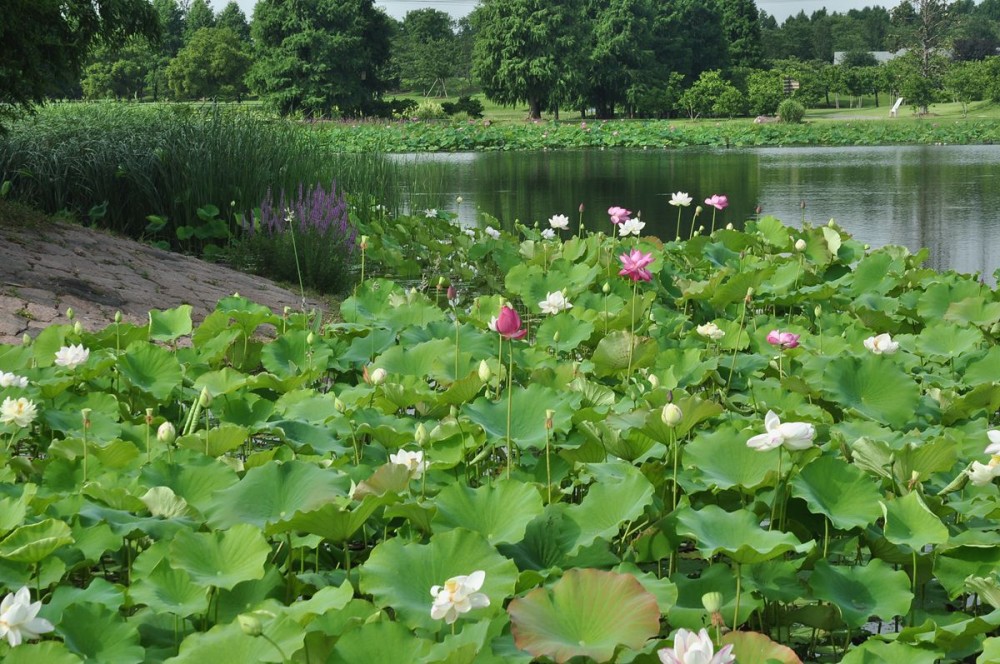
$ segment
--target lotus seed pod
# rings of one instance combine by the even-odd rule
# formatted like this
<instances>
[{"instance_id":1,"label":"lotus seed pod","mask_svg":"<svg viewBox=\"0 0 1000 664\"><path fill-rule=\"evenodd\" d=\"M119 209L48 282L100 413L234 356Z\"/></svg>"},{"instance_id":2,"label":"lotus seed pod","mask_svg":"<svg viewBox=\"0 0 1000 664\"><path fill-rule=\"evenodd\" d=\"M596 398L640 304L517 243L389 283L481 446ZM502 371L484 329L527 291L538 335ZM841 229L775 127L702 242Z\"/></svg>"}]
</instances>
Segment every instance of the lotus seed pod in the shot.
<instances>
[{"instance_id":1,"label":"lotus seed pod","mask_svg":"<svg viewBox=\"0 0 1000 664\"><path fill-rule=\"evenodd\" d=\"M158 441L167 445L173 443L177 436L176 429L173 424L168 421L165 421L158 427L156 436Z\"/></svg>"},{"instance_id":2,"label":"lotus seed pod","mask_svg":"<svg viewBox=\"0 0 1000 664\"><path fill-rule=\"evenodd\" d=\"M668 403L661 409L661 421L667 426L672 428L677 426L683 419L683 414L680 408L676 404Z\"/></svg>"},{"instance_id":3,"label":"lotus seed pod","mask_svg":"<svg viewBox=\"0 0 1000 664\"><path fill-rule=\"evenodd\" d=\"M430 441L430 437L425 426L422 422L417 425L414 435L414 438L417 444L421 446L425 445Z\"/></svg>"},{"instance_id":4,"label":"lotus seed pod","mask_svg":"<svg viewBox=\"0 0 1000 664\"><path fill-rule=\"evenodd\" d=\"M481 361L478 368L478 375L481 381L485 383L489 381L492 375L491 369L485 359Z\"/></svg>"},{"instance_id":5,"label":"lotus seed pod","mask_svg":"<svg viewBox=\"0 0 1000 664\"><path fill-rule=\"evenodd\" d=\"M362 235L360 239L360 246L362 249L366 249L368 245L369 238L370 237L366 235Z\"/></svg>"},{"instance_id":6,"label":"lotus seed pod","mask_svg":"<svg viewBox=\"0 0 1000 664\"><path fill-rule=\"evenodd\" d=\"M387 371L383 368L379 367L374 370L371 374L371 380L372 384L376 385L380 385L385 382L387 375Z\"/></svg>"},{"instance_id":7,"label":"lotus seed pod","mask_svg":"<svg viewBox=\"0 0 1000 664\"><path fill-rule=\"evenodd\" d=\"M253 637L260 636L263 632L263 625L259 618L251 614L240 614L237 619L242 631L247 635Z\"/></svg>"},{"instance_id":8,"label":"lotus seed pod","mask_svg":"<svg viewBox=\"0 0 1000 664\"><path fill-rule=\"evenodd\" d=\"M800 238L795 243L794 247L797 252L804 252L807 246L805 240Z\"/></svg>"},{"instance_id":9,"label":"lotus seed pod","mask_svg":"<svg viewBox=\"0 0 1000 664\"><path fill-rule=\"evenodd\" d=\"M114 322L119 325L122 321L122 312L117 310L114 317Z\"/></svg>"},{"instance_id":10,"label":"lotus seed pod","mask_svg":"<svg viewBox=\"0 0 1000 664\"><path fill-rule=\"evenodd\" d=\"M154 412L153 408L146 408L145 413L145 422L149 427L153 421L153 412Z\"/></svg>"},{"instance_id":11,"label":"lotus seed pod","mask_svg":"<svg viewBox=\"0 0 1000 664\"><path fill-rule=\"evenodd\" d=\"M704 594L701 599L703 605L707 612L712 613L720 612L724 598L721 592L710 592Z\"/></svg>"},{"instance_id":12,"label":"lotus seed pod","mask_svg":"<svg viewBox=\"0 0 1000 664\"><path fill-rule=\"evenodd\" d=\"M203 388L199 396L199 404L202 408L206 408L210 406L212 401L212 396L207 387L203 387Z\"/></svg>"},{"instance_id":13,"label":"lotus seed pod","mask_svg":"<svg viewBox=\"0 0 1000 664\"><path fill-rule=\"evenodd\" d=\"M67 319L72 320L74 319L75 315L75 313L72 307L68 307L66 311L66 315Z\"/></svg>"},{"instance_id":14,"label":"lotus seed pod","mask_svg":"<svg viewBox=\"0 0 1000 664\"><path fill-rule=\"evenodd\" d=\"M551 409L547 409L545 413L545 428L549 430L553 429L554 424L553 420L555 411Z\"/></svg>"},{"instance_id":15,"label":"lotus seed pod","mask_svg":"<svg viewBox=\"0 0 1000 664\"><path fill-rule=\"evenodd\" d=\"M87 408L81 409L81 414L84 428L86 429L90 428L91 424L90 415L93 409Z\"/></svg>"}]
</instances>

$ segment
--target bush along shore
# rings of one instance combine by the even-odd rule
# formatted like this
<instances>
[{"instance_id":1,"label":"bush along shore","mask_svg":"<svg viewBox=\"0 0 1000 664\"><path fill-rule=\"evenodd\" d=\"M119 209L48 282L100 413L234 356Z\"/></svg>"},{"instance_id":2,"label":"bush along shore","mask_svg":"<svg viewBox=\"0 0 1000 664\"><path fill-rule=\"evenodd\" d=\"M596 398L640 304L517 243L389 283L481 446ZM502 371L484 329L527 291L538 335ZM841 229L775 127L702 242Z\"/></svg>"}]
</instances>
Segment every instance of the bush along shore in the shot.
<instances>
[{"instance_id":1,"label":"bush along shore","mask_svg":"<svg viewBox=\"0 0 1000 664\"><path fill-rule=\"evenodd\" d=\"M0 657L6 662L361 662L691 661L734 662L996 661L1000 654L1000 547L997 536L1000 463L1000 300L975 277L925 269L924 256L895 246L869 251L834 225L792 229L769 217L667 244L646 236L625 208L611 208L607 233L571 234L567 217L554 214L546 229L461 230L446 213L418 220L386 218L362 229L355 255L363 277L333 322L297 311L273 312L236 295L195 326L186 307L150 313L148 326L119 323L92 334L72 324L52 326L20 345L0 346L0 514L0 583L4 588ZM690 198L677 193L678 215L691 215ZM726 197L712 196L705 204L724 209Z\"/></svg>"}]
</instances>

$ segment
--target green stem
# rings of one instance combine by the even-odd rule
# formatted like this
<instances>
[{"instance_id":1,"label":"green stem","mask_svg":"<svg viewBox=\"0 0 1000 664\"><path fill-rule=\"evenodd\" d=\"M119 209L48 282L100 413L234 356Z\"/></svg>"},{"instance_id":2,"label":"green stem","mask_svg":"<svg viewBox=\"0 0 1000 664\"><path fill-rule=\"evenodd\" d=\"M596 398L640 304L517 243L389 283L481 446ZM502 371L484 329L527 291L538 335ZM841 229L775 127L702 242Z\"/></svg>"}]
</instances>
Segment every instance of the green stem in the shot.
<instances>
[{"instance_id":1,"label":"green stem","mask_svg":"<svg viewBox=\"0 0 1000 664\"><path fill-rule=\"evenodd\" d=\"M678 240L680 239L681 212L681 208L682 207L678 206L678 211L676 228L675 239Z\"/></svg>"},{"instance_id":2,"label":"green stem","mask_svg":"<svg viewBox=\"0 0 1000 664\"><path fill-rule=\"evenodd\" d=\"M670 433L670 442L673 449L673 466L672 489L672 511L676 510L678 489L677 482L678 469L679 447L675 431L671 426Z\"/></svg>"},{"instance_id":3,"label":"green stem","mask_svg":"<svg viewBox=\"0 0 1000 664\"><path fill-rule=\"evenodd\" d=\"M546 431L545 452L546 456L546 478L547 500L548 505L552 503L551 484L550 444L550 430L548 426L547 420L545 429Z\"/></svg>"},{"instance_id":4,"label":"green stem","mask_svg":"<svg viewBox=\"0 0 1000 664\"><path fill-rule=\"evenodd\" d=\"M631 372L635 342L635 304L637 293L637 281L633 281L633 293L631 307L631 335L629 341L628 366L626 374L626 381Z\"/></svg>"},{"instance_id":5,"label":"green stem","mask_svg":"<svg viewBox=\"0 0 1000 664\"><path fill-rule=\"evenodd\" d=\"M782 471L783 451L783 447L779 447L778 477L775 487L775 492L772 501L768 527L769 531L773 529L774 524L776 507L779 491L782 485Z\"/></svg>"},{"instance_id":6,"label":"green stem","mask_svg":"<svg viewBox=\"0 0 1000 664\"><path fill-rule=\"evenodd\" d=\"M730 386L735 367L735 360L739 345L739 340L744 328L745 321L748 304L745 298L744 300L744 306L741 314L739 328L737 334L737 338L733 348L730 370L726 384L726 395L728 396Z\"/></svg>"},{"instance_id":7,"label":"green stem","mask_svg":"<svg viewBox=\"0 0 1000 664\"><path fill-rule=\"evenodd\" d=\"M741 566L739 563L735 563L736 571L736 595L733 621L732 625L732 629L736 631L738 624L741 596Z\"/></svg>"},{"instance_id":8,"label":"green stem","mask_svg":"<svg viewBox=\"0 0 1000 664\"><path fill-rule=\"evenodd\" d=\"M710 236L714 234L716 222L716 218L717 208L713 207L713 216L711 225Z\"/></svg>"},{"instance_id":9,"label":"green stem","mask_svg":"<svg viewBox=\"0 0 1000 664\"><path fill-rule=\"evenodd\" d=\"M261 633L260 636L274 647L279 653L281 657L283 662L288 662L290 661L278 644L273 640L265 634Z\"/></svg>"},{"instance_id":10,"label":"green stem","mask_svg":"<svg viewBox=\"0 0 1000 664\"><path fill-rule=\"evenodd\" d=\"M507 467L506 476L508 480L511 476L512 456L511 431L512 407L512 381L513 359L513 339L509 343L509 358L507 388L507 416L506 439Z\"/></svg>"}]
</instances>

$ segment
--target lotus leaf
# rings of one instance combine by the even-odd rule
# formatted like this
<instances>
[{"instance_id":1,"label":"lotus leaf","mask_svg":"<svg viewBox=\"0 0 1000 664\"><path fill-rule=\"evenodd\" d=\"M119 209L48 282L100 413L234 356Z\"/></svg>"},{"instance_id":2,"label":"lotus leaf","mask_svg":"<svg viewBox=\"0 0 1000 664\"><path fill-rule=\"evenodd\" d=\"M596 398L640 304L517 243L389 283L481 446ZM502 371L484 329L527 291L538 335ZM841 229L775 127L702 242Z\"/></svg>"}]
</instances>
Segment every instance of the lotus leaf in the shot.
<instances>
[{"instance_id":1,"label":"lotus leaf","mask_svg":"<svg viewBox=\"0 0 1000 664\"><path fill-rule=\"evenodd\" d=\"M823 560L817 561L808 583L817 598L830 602L839 608L844 621L850 628L857 628L869 621L872 615L888 621L896 615L904 615L908 612L913 595L910 589L910 580L904 571L894 571L890 566L878 559L872 559L866 566L834 566Z\"/></svg>"},{"instance_id":2,"label":"lotus leaf","mask_svg":"<svg viewBox=\"0 0 1000 664\"><path fill-rule=\"evenodd\" d=\"M98 604L75 604L66 608L61 621L57 624L57 630L69 650L85 659L110 664L136 664L145 661L145 650L140 644L140 636L135 626L126 622L118 613Z\"/></svg>"},{"instance_id":3,"label":"lotus leaf","mask_svg":"<svg viewBox=\"0 0 1000 664\"><path fill-rule=\"evenodd\" d=\"M473 489L457 484L451 484L440 492L434 501L437 508L433 523L435 532L456 528L463 528L482 534L491 544L516 543L523 538L529 522L541 514L543 509L541 495L535 487L521 482L500 480L492 485Z\"/></svg>"},{"instance_id":4,"label":"lotus leaf","mask_svg":"<svg viewBox=\"0 0 1000 664\"><path fill-rule=\"evenodd\" d=\"M171 543L169 562L172 567L186 571L196 583L226 589L230 589L242 581L261 579L265 574L264 565L271 549L257 527L247 523L238 523L227 530L210 533L196 533L185 530L178 531Z\"/></svg>"},{"instance_id":5,"label":"lotus leaf","mask_svg":"<svg viewBox=\"0 0 1000 664\"><path fill-rule=\"evenodd\" d=\"M191 316L192 310L192 305L182 305L178 308L163 311L153 310L149 312L149 336L151 340L163 342L172 342L183 336L191 334L193 327Z\"/></svg>"},{"instance_id":6,"label":"lotus leaf","mask_svg":"<svg viewBox=\"0 0 1000 664\"><path fill-rule=\"evenodd\" d=\"M700 510L694 510L689 507L681 509L678 516L678 534L695 539L696 546L705 558L709 559L719 553L725 554L737 563L748 564L766 561L790 551L802 553L814 547L814 542L802 543L791 533L764 530L759 526L757 518L747 510L728 512L715 505L708 505Z\"/></svg>"},{"instance_id":7,"label":"lotus leaf","mask_svg":"<svg viewBox=\"0 0 1000 664\"><path fill-rule=\"evenodd\" d=\"M926 546L946 543L949 536L947 528L935 514L930 510L917 492L913 492L889 502L880 502L885 520L885 538L896 545L905 545L916 551L922 550Z\"/></svg>"},{"instance_id":8,"label":"lotus leaf","mask_svg":"<svg viewBox=\"0 0 1000 664\"><path fill-rule=\"evenodd\" d=\"M825 515L837 528L846 529L865 526L874 521L878 514L876 507L881 495L872 479L858 468L835 457L822 456L807 464L791 481L792 495L804 499L812 512Z\"/></svg>"}]
</instances>

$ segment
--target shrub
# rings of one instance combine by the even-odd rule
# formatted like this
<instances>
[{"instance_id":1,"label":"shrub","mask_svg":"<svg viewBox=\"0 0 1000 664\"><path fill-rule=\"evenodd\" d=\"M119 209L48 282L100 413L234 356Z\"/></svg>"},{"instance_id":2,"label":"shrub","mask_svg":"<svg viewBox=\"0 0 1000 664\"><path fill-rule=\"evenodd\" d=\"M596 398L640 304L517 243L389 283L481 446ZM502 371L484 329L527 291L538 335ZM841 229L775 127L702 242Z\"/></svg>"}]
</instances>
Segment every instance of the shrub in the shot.
<instances>
[{"instance_id":1,"label":"shrub","mask_svg":"<svg viewBox=\"0 0 1000 664\"><path fill-rule=\"evenodd\" d=\"M805 114L805 107L800 103L792 99L786 99L778 105L778 115L781 121L787 123L801 123Z\"/></svg>"},{"instance_id":2,"label":"shrub","mask_svg":"<svg viewBox=\"0 0 1000 664\"><path fill-rule=\"evenodd\" d=\"M448 116L440 103L428 100L419 103L413 113L413 117L417 119L424 120L442 119Z\"/></svg>"},{"instance_id":3,"label":"shrub","mask_svg":"<svg viewBox=\"0 0 1000 664\"><path fill-rule=\"evenodd\" d=\"M342 292L346 287L355 247L356 232L349 219L348 205L344 193L338 192L335 181L327 192L321 183L307 189L300 184L294 198L289 200L283 190L276 203L270 189L250 222L246 220L230 251L230 259L238 268L275 279L295 283L326 293Z\"/></svg>"}]
</instances>

